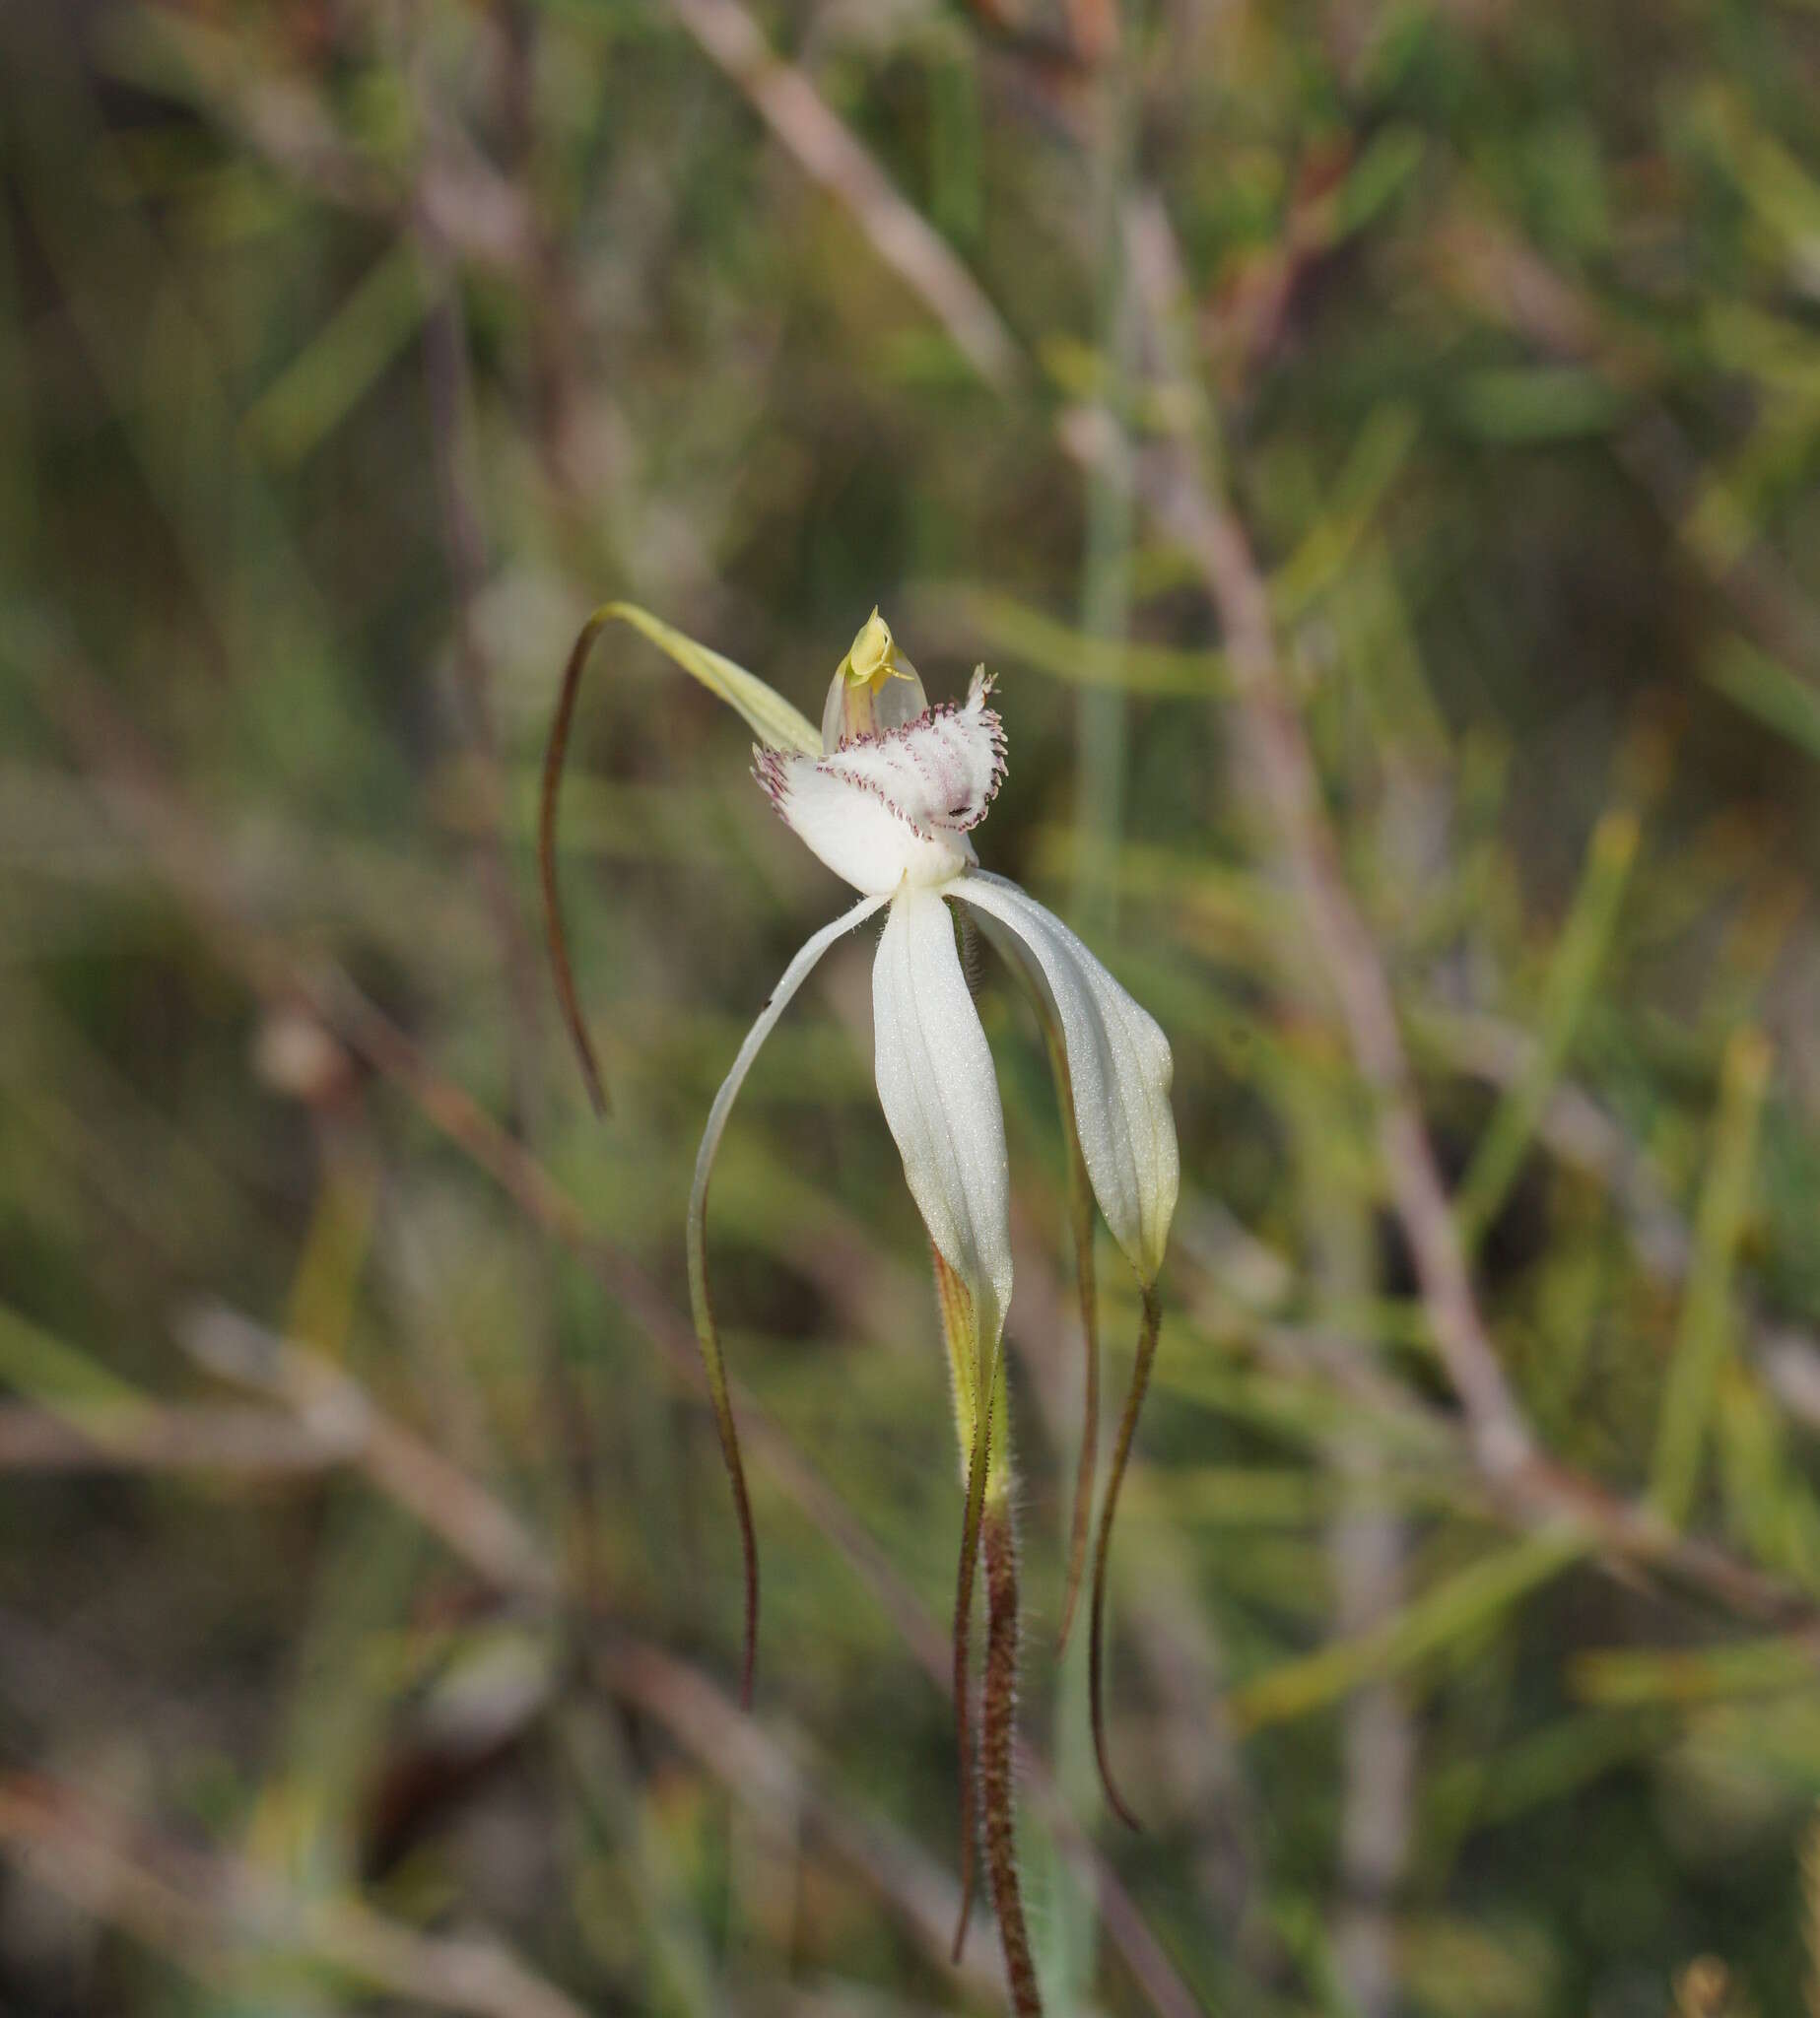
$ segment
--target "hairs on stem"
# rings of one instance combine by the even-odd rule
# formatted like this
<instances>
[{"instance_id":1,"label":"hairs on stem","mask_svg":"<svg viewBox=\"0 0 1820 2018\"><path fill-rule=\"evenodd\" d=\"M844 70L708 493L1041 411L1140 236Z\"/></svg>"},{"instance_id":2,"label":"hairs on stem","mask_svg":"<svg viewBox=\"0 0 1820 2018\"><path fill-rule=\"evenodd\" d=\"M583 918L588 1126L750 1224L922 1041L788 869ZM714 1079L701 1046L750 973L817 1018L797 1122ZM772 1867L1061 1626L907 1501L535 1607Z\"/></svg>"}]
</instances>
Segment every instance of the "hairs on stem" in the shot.
<instances>
[{"instance_id":1,"label":"hairs on stem","mask_svg":"<svg viewBox=\"0 0 1820 2018\"><path fill-rule=\"evenodd\" d=\"M1016 1855L1014 1757L1017 1671L1018 1594L1015 1542L1009 1495L1001 1492L986 1511L983 1525L988 1620L981 1719L981 1778L986 1863L1014 2011L1022 2018L1041 2018L1042 2004L1024 1915Z\"/></svg>"},{"instance_id":2,"label":"hairs on stem","mask_svg":"<svg viewBox=\"0 0 1820 2018\"><path fill-rule=\"evenodd\" d=\"M989 1378L980 1381L974 1300L964 1284L931 1244L941 1319L956 1371L957 1389L964 1403L971 1397L972 1438L953 1627L953 1685L960 1804L961 1900L951 1954L957 1965L963 1953L976 1886L976 1812L970 1679L972 1598L978 1557L982 1515L991 1449L991 1421L1001 1346L995 1345ZM973 1367L971 1382L963 1377L970 1362Z\"/></svg>"},{"instance_id":3,"label":"hairs on stem","mask_svg":"<svg viewBox=\"0 0 1820 2018\"><path fill-rule=\"evenodd\" d=\"M1161 1311L1157 1288L1150 1283L1143 1288L1141 1324L1131 1384L1119 1424L1097 1541L1090 1622L1089 1687L1092 1733L1101 1781L1112 1812L1128 1827L1137 1831L1140 1822L1117 1790L1111 1768L1105 1727L1104 1681L1104 1639L1107 1575L1111 1531L1139 1413L1145 1396L1160 1330Z\"/></svg>"}]
</instances>

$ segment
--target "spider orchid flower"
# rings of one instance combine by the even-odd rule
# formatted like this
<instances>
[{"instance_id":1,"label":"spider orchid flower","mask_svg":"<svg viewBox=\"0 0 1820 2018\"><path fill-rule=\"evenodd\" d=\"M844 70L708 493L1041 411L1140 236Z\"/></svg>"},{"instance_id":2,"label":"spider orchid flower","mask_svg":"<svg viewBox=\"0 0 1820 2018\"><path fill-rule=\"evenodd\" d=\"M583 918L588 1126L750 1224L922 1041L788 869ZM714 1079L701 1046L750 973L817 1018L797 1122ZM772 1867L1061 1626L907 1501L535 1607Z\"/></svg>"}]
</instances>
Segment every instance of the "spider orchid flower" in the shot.
<instances>
[{"instance_id":1,"label":"spider orchid flower","mask_svg":"<svg viewBox=\"0 0 1820 2018\"><path fill-rule=\"evenodd\" d=\"M1089 1188L1140 1284L1144 1314L1132 1388L1120 1426L1098 1534L1091 1632L1091 1698L1098 1759L1114 1811L1132 1820L1108 1772L1100 1683L1108 1536L1160 1324L1156 1286L1178 1193L1179 1152L1169 1100L1173 1060L1162 1031L1071 930L1015 884L980 867L974 841L1006 772L1006 737L981 666L961 703L928 704L919 677L874 610L829 685L820 733L761 681L628 605L610 605L591 620L572 655L546 774L544 868L562 994L585 1061L590 1055L563 952L553 874L555 791L579 671L599 628L613 616L632 623L740 711L758 736L752 773L784 822L829 868L860 894L856 903L806 940L762 1010L711 1107L697 1163L687 1230L692 1302L744 1546L746 1577L745 1695L750 1696L757 1632L758 1565L741 1459L708 1292L705 1232L709 1178L732 1105L762 1045L821 957L842 937L882 914L873 967L876 1082L883 1110L932 1244L967 1491L956 1619L956 1702L962 1760L965 1868L972 1879L967 1663L971 1595L983 1528L989 1600L1009 1576L1009 1449L1004 1428L1002 1335L1013 1287L1006 1134L992 1061L957 944L956 917L977 924L1030 991L1049 1040L1080 1202ZM1075 1235L1089 1348L1089 1405L1067 1610L1082 1569L1094 1441L1091 1225L1077 1209ZM995 1643L988 1628L988 1696Z\"/></svg>"}]
</instances>

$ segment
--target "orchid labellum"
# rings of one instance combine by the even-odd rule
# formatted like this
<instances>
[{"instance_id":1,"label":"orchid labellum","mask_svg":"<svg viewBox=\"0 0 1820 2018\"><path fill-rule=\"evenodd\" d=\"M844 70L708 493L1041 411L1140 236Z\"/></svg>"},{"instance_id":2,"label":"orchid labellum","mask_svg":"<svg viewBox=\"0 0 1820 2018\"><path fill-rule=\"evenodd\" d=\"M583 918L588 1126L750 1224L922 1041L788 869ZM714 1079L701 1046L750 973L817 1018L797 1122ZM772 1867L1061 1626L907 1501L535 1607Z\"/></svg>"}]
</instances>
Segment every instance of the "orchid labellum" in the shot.
<instances>
[{"instance_id":1,"label":"orchid labellum","mask_svg":"<svg viewBox=\"0 0 1820 2018\"><path fill-rule=\"evenodd\" d=\"M615 618L631 623L739 711L758 737L753 774L784 821L827 866L860 893L859 902L808 938L764 1007L712 1105L698 1158L686 1231L693 1309L740 1527L747 1579L743 1693L750 1700L758 1621L758 1562L737 1436L708 1292L705 1235L708 1181L733 1102L763 1043L822 955L842 936L882 913L873 970L876 1080L882 1107L931 1242L966 1488L955 1622L955 1698L962 1783L963 1935L972 1884L974 1784L968 1673L972 1593L983 1547L989 1606L980 1757L988 1871L1018 2008L1037 2008L1011 1842L1010 1779L1016 1590L1002 1336L1012 1290L1007 1145L992 1062L956 942L956 914L979 926L1030 991L1046 1033L1069 1136L1078 1272L1088 1349L1088 1411L1062 1632L1065 1636L1085 1557L1096 1438L1097 1353L1089 1189L1138 1279L1144 1312L1132 1384L1118 1432L1095 1550L1090 1635L1090 1697L1097 1756L1112 1807L1133 1820L1112 1781L1105 1742L1102 1680L1107 1553L1112 1522L1159 1330L1158 1279L1178 1191L1179 1156L1169 1099L1173 1060L1161 1030L1070 929L1014 884L980 868L973 840L1005 774L1005 735L981 667L963 702L934 705L875 610L830 684L820 732L761 681L628 604L596 611L572 653L546 767L541 858L559 988L597 1105L606 1104L570 976L553 876L556 790L579 675L598 631Z\"/></svg>"}]
</instances>

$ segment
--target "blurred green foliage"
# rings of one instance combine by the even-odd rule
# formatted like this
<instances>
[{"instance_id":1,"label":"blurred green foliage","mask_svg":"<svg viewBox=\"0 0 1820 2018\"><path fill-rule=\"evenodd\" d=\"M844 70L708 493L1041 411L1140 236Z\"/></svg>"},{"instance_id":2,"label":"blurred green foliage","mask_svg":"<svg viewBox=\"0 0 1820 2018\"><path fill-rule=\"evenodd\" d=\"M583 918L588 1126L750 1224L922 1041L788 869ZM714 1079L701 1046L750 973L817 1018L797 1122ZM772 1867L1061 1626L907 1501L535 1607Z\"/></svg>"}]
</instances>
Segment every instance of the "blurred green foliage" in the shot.
<instances>
[{"instance_id":1,"label":"blurred green foliage","mask_svg":"<svg viewBox=\"0 0 1820 2018\"><path fill-rule=\"evenodd\" d=\"M714 1275L732 1362L768 1421L752 1470L767 1581L757 1727L732 1711L738 1569L711 1426L687 1379L681 1213L710 1096L792 948L843 900L748 784L742 727L637 639L614 639L578 727L563 858L578 973L617 1103L592 1121L548 995L531 865L538 767L563 657L587 608L625 593L760 673L813 716L837 656L878 602L938 695L983 655L999 673L1012 765L980 850L1079 921L1173 1037L1184 1181L1162 1350L1116 1552L1115 1745L1150 1830L1113 1841L1096 1802L1076 1656L1050 1660L1080 1403L1062 1152L1039 1033L997 975L980 1003L1004 1083L1020 1224L1013 1385L1025 1483L1027 1872L1050 2009L1497 2018L1816 2008L1820 1758L1820 14L1802 0L1237 4L779 4L758 26L973 274L1016 341L1017 382L985 383L841 192L816 187L700 38L725 6L604 0L23 0L0 17L0 2008L24 2014L990 2009L991 1940L946 1971L954 1783L948 1707L919 1659L949 1606L960 1510L924 1249L870 1085L865 947L841 950L767 1049L731 1129L713 1195ZM1250 531L1351 886L1392 984L1488 1326L1564 1497L1635 1513L1654 1541L1616 1548L1606 1519L1518 1519L1476 1470L1447 1390L1310 910L1261 810L1218 627L1180 551L1057 443L1088 408L1143 445L1180 421L1129 281L1124 221L1154 191L1176 227L1219 470ZM1109 1249L1101 1268L1112 1382L1123 1381L1136 1306ZM1718 1572L1651 1556L1684 1528Z\"/></svg>"}]
</instances>

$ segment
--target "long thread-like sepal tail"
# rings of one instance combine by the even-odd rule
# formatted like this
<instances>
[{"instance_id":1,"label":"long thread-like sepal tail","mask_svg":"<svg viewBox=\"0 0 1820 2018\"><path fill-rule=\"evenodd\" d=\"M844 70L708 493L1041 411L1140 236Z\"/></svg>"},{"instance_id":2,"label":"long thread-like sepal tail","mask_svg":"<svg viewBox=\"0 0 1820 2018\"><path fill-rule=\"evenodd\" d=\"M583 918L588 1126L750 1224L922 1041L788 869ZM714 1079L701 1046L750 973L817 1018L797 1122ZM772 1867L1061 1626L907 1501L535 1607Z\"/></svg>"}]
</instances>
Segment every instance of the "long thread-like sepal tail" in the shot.
<instances>
[{"instance_id":1,"label":"long thread-like sepal tail","mask_svg":"<svg viewBox=\"0 0 1820 2018\"><path fill-rule=\"evenodd\" d=\"M1157 1289L1153 1284L1144 1286L1141 1324L1131 1384L1120 1420L1097 1540L1090 1621L1089 1686L1092 1734L1102 1783L1112 1811L1128 1828L1139 1830L1139 1820L1118 1792L1111 1768L1105 1725L1104 1681L1105 1610L1109 1546L1117 1503L1138 1417L1148 1384L1160 1329L1161 1310Z\"/></svg>"},{"instance_id":2,"label":"long thread-like sepal tail","mask_svg":"<svg viewBox=\"0 0 1820 2018\"><path fill-rule=\"evenodd\" d=\"M594 642L610 618L608 612L596 610L577 637L565 669L543 769L540 801L538 855L548 945L559 1002L596 1115L610 1113L611 1102L581 1011L570 956L557 877L557 835L560 788L580 679Z\"/></svg>"}]
</instances>

